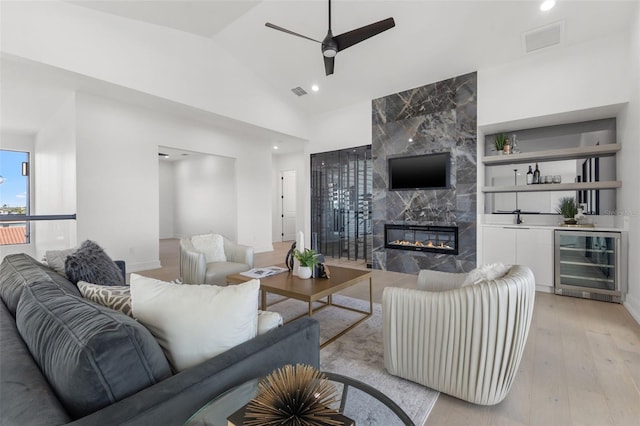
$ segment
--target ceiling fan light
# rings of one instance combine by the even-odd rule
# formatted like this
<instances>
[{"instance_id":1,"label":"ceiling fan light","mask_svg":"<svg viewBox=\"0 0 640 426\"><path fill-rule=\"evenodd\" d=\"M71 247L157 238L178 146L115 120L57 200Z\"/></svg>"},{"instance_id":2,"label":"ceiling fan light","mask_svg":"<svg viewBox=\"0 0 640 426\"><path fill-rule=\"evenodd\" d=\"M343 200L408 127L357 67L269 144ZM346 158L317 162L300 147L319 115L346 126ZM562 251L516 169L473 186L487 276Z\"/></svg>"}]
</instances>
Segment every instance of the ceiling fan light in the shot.
<instances>
[{"instance_id":1,"label":"ceiling fan light","mask_svg":"<svg viewBox=\"0 0 640 426\"><path fill-rule=\"evenodd\" d=\"M336 56L337 52L337 50L332 48L328 48L323 50L323 55L326 57L331 58Z\"/></svg>"},{"instance_id":2,"label":"ceiling fan light","mask_svg":"<svg viewBox=\"0 0 640 426\"><path fill-rule=\"evenodd\" d=\"M543 11L548 11L552 9L555 5L555 0L545 0L540 6L540 10Z\"/></svg>"}]
</instances>

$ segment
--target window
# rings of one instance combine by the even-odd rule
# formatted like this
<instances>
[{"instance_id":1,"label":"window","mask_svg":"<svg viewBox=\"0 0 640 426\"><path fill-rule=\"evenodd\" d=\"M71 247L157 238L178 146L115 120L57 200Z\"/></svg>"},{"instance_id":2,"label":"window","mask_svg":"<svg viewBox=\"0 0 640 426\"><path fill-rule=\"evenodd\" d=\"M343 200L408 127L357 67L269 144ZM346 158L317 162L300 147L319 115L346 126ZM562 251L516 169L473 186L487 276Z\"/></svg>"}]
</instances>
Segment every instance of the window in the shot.
<instances>
[{"instance_id":1,"label":"window","mask_svg":"<svg viewBox=\"0 0 640 426\"><path fill-rule=\"evenodd\" d=\"M29 224L24 221L11 221L11 215L29 215L29 153L25 152L5 150L0 149L0 220L0 245L24 244L29 243Z\"/></svg>"}]
</instances>

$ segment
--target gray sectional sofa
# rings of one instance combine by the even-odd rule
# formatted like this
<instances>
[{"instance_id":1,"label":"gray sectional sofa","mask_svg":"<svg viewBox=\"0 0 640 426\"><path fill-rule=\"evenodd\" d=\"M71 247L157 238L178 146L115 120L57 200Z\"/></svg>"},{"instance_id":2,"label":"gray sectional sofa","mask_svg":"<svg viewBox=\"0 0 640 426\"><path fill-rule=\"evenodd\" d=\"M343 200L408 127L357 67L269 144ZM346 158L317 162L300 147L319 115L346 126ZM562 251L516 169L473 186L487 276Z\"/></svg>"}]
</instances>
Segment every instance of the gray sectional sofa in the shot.
<instances>
[{"instance_id":1,"label":"gray sectional sofa","mask_svg":"<svg viewBox=\"0 0 640 426\"><path fill-rule=\"evenodd\" d=\"M162 350L148 330L130 317L82 298L76 286L61 275L25 254L6 256L0 265L0 407L0 425L121 425L174 425L182 424L203 405L221 393L250 379L264 376L282 365L302 363L319 368L319 327L315 319L303 318L256 337L200 364L176 374L172 372Z\"/></svg>"}]
</instances>

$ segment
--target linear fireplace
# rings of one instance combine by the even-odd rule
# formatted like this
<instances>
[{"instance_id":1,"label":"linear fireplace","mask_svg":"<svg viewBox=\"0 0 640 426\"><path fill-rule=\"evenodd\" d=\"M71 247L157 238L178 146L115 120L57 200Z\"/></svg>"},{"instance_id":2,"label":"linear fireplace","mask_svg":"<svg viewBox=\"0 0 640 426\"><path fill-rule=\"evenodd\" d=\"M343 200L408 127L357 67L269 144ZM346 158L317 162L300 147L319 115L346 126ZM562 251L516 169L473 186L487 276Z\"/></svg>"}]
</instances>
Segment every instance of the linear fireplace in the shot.
<instances>
[{"instance_id":1,"label":"linear fireplace","mask_svg":"<svg viewBox=\"0 0 640 426\"><path fill-rule=\"evenodd\" d=\"M405 250L458 255L458 227L454 226L432 226L385 224L385 248Z\"/></svg>"}]
</instances>

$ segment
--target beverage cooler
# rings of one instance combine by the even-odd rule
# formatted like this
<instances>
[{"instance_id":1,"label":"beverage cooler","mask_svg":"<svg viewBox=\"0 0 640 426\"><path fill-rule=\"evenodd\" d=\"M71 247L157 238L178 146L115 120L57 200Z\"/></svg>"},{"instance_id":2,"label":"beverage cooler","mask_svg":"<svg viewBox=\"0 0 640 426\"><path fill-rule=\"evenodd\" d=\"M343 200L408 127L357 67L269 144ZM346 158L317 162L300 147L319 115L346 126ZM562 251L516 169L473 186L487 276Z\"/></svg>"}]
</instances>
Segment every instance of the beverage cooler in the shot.
<instances>
[{"instance_id":1,"label":"beverage cooler","mask_svg":"<svg viewBox=\"0 0 640 426\"><path fill-rule=\"evenodd\" d=\"M623 255L623 234L618 232L575 231L555 230L555 274L554 285L556 294L620 303L624 300L626 289L626 259Z\"/></svg>"}]
</instances>

